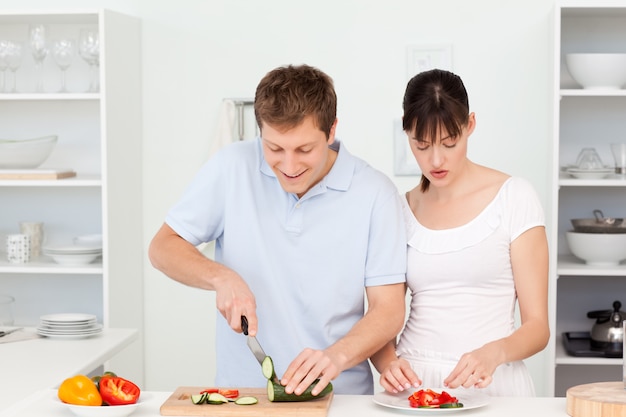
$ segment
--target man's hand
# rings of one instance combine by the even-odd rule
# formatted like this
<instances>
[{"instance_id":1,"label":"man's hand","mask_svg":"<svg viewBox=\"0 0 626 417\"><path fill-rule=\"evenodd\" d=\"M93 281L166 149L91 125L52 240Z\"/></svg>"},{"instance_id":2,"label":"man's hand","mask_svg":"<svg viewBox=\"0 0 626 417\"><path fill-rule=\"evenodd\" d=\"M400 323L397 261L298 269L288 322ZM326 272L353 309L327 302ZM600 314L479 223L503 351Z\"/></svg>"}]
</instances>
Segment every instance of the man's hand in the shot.
<instances>
[{"instance_id":1,"label":"man's hand","mask_svg":"<svg viewBox=\"0 0 626 417\"><path fill-rule=\"evenodd\" d=\"M241 316L246 316L248 323L248 334L251 336L256 336L258 321L256 314L256 307L255 298L246 282L236 273L232 269L224 268L222 275L214 280L214 285L216 293L216 307L229 324L232 329L238 332L242 332L241 323Z\"/></svg>"},{"instance_id":2,"label":"man's hand","mask_svg":"<svg viewBox=\"0 0 626 417\"><path fill-rule=\"evenodd\" d=\"M302 351L290 364L280 381L285 388L285 393L300 395L319 377L319 381L311 392L314 396L319 394L328 384L332 380L338 376L341 368L338 363L338 358L334 358L326 351L307 348Z\"/></svg>"}]
</instances>

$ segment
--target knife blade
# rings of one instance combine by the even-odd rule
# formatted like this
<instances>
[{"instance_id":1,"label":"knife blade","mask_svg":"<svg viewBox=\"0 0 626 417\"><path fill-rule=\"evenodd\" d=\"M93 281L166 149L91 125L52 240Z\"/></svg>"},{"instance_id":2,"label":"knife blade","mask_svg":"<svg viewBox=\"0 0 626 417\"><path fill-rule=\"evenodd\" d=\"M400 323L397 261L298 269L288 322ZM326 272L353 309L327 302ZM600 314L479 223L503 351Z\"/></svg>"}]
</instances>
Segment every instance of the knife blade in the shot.
<instances>
[{"instance_id":1,"label":"knife blade","mask_svg":"<svg viewBox=\"0 0 626 417\"><path fill-rule=\"evenodd\" d=\"M10 334L17 331L21 330L23 328L19 327L21 328L16 328L11 330L5 331L0 331L0 337L2 337Z\"/></svg>"},{"instance_id":2,"label":"knife blade","mask_svg":"<svg viewBox=\"0 0 626 417\"><path fill-rule=\"evenodd\" d=\"M259 363L262 365L263 361L267 355L265 353L257 339L253 336L249 336L248 331L248 322L246 316L241 316L241 323L243 332L247 337L247 344L248 346Z\"/></svg>"}]
</instances>

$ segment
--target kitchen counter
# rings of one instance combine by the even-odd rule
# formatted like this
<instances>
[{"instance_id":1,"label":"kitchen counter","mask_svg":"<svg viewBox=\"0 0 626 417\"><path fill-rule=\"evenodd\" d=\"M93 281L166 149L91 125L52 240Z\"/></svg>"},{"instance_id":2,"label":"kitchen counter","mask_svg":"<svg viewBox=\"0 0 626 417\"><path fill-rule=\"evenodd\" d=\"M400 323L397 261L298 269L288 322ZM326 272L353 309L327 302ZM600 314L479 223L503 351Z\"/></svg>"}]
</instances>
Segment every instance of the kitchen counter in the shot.
<instances>
[{"instance_id":1,"label":"kitchen counter","mask_svg":"<svg viewBox=\"0 0 626 417\"><path fill-rule=\"evenodd\" d=\"M64 379L77 374L87 374L111 358L138 338L138 331L134 329L114 329L106 328L102 333L92 337L80 339L70 339L39 337L7 343L0 343L0 413L12 405L43 390L57 387ZM37 333L35 328L24 328L23 332Z\"/></svg>"},{"instance_id":2,"label":"kitchen counter","mask_svg":"<svg viewBox=\"0 0 626 417\"><path fill-rule=\"evenodd\" d=\"M566 401L564 397L555 398L537 397L533 398L511 397L495 397L490 399L488 404L484 407L463 411L459 416L508 417L523 417L536 416L567 417L566 406ZM383 417L432 414L438 411L410 410L406 411L383 407L376 404L372 401L372 396L346 395L336 395L332 400L329 412L327 417ZM56 390L43 390L30 398L17 404L4 412L0 412L0 417L30 417L35 416L58 417L66 417L73 414L56 397ZM159 407L171 396L172 392L144 392L146 400L130 417L160 417Z\"/></svg>"}]
</instances>

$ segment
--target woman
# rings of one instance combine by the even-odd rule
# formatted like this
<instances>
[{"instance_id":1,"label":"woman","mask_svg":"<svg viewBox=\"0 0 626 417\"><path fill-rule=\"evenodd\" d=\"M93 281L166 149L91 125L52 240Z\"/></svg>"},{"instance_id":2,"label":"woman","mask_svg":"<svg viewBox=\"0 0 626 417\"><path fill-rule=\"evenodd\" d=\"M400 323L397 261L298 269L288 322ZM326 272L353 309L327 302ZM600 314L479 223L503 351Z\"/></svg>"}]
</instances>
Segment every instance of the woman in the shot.
<instances>
[{"instance_id":1,"label":"woman","mask_svg":"<svg viewBox=\"0 0 626 417\"><path fill-rule=\"evenodd\" d=\"M468 140L476 125L475 113L470 113L467 93L462 81L456 74L436 69L418 74L408 82L403 102L403 129L408 135L411 149L422 173L420 184L406 194L405 215L408 233L407 284L411 294L411 311L397 344L393 341L370 359L381 374L380 383L387 391L395 393L420 386L427 388L484 388L486 394L501 396L534 396L532 380L522 360L542 350L549 338L547 294L548 290L548 251L543 212L535 192L527 181L472 162L467 157ZM515 329L514 317L516 300L519 305L521 325Z\"/></svg>"}]
</instances>

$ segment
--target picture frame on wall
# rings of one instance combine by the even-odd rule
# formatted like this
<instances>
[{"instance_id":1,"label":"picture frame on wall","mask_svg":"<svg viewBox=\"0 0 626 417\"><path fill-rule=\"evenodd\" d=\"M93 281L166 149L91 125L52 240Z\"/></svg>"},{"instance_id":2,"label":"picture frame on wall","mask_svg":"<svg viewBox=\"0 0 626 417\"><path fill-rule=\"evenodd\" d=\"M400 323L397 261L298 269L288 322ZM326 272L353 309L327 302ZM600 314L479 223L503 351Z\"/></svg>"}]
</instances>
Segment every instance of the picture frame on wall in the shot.
<instances>
[{"instance_id":1,"label":"picture frame on wall","mask_svg":"<svg viewBox=\"0 0 626 417\"><path fill-rule=\"evenodd\" d=\"M407 82L415 75L421 72L436 68L445 70L452 71L452 44L424 44L422 45L411 45L407 46Z\"/></svg>"}]
</instances>

